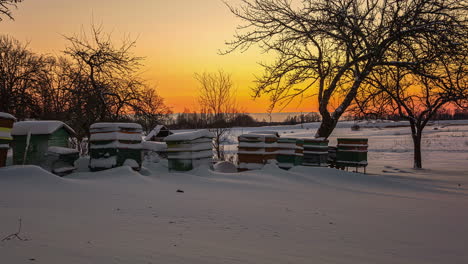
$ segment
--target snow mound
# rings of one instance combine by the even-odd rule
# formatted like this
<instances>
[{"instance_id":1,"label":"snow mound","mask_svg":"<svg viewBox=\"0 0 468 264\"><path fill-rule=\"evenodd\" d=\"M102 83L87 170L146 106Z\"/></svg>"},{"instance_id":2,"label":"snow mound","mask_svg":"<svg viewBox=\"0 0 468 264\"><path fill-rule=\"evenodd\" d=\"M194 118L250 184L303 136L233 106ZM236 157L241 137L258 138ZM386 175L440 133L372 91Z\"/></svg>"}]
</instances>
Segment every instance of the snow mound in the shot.
<instances>
[{"instance_id":1,"label":"snow mound","mask_svg":"<svg viewBox=\"0 0 468 264\"><path fill-rule=\"evenodd\" d=\"M88 156L84 156L86 157L81 157L77 160L75 162L75 167L77 168L75 172L88 172L90 171L89 168L90 157Z\"/></svg>"},{"instance_id":2,"label":"snow mound","mask_svg":"<svg viewBox=\"0 0 468 264\"><path fill-rule=\"evenodd\" d=\"M26 183L31 184L48 184L63 183L67 181L60 177L49 172L38 166L32 165L14 165L16 166L11 166L0 168L0 184L3 182L17 182L22 184Z\"/></svg>"},{"instance_id":3,"label":"snow mound","mask_svg":"<svg viewBox=\"0 0 468 264\"><path fill-rule=\"evenodd\" d=\"M356 191L370 193L389 194L396 195L403 191L420 192L439 193L444 192L437 189L436 185L429 186L420 181L411 181L407 179L381 175L375 175L359 173L349 172L330 168L298 166L293 168L288 172L299 175L306 176L307 180L313 182L326 186L333 186L336 188Z\"/></svg>"},{"instance_id":4,"label":"snow mound","mask_svg":"<svg viewBox=\"0 0 468 264\"><path fill-rule=\"evenodd\" d=\"M95 172L81 172L70 174L67 178L79 180L107 181L116 181L130 183L138 183L145 182L145 177L139 173L128 166L123 166L101 171Z\"/></svg>"},{"instance_id":5,"label":"snow mound","mask_svg":"<svg viewBox=\"0 0 468 264\"><path fill-rule=\"evenodd\" d=\"M226 161L223 161L216 163L213 167L216 172L229 173L237 173L237 169L236 165L230 162Z\"/></svg>"}]
</instances>

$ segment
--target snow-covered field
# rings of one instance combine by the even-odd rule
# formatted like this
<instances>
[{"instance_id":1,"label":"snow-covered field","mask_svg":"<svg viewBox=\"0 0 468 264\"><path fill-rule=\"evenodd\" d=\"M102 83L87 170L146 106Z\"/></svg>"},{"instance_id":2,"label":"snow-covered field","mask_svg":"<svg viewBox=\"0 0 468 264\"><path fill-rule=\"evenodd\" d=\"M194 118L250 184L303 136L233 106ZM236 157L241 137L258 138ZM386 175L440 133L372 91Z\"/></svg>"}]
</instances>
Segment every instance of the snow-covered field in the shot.
<instances>
[{"instance_id":1,"label":"snow-covered field","mask_svg":"<svg viewBox=\"0 0 468 264\"><path fill-rule=\"evenodd\" d=\"M331 138L331 144L338 137L368 137L370 146L368 175L358 174L325 168L297 167L285 172L269 164L264 170L230 174L214 172L205 167L187 173L168 173L166 163L147 163L141 174L124 167L96 173L82 172L59 178L33 166L0 168L0 239L18 231L18 218L22 219L21 237L29 241L14 239L0 242L0 263L264 263L468 263L468 124L461 122L456 126L447 126L442 122L426 129L423 170L412 170L412 147L408 127L385 128L381 123L355 132L350 130L351 123L340 124ZM314 136L316 124L307 124L302 126L275 127L282 135L295 136ZM274 128L239 128L232 131L232 152L236 135L257 129L266 130Z\"/></svg>"}]
</instances>

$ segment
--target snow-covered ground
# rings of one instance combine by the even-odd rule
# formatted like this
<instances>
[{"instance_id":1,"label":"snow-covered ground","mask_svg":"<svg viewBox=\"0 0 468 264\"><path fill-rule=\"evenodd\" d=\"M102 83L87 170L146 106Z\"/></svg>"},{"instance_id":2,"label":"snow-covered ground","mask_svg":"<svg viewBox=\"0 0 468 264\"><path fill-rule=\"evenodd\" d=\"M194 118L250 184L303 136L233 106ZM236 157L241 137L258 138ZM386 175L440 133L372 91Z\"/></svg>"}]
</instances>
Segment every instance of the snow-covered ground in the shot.
<instances>
[{"instance_id":1,"label":"snow-covered ground","mask_svg":"<svg viewBox=\"0 0 468 264\"><path fill-rule=\"evenodd\" d=\"M332 136L331 143L338 137L368 137L370 146L368 175L352 173L327 168L297 167L285 172L270 164L262 170L228 174L211 171L207 168L200 168L187 173L168 173L166 163L146 163L141 173L134 172L127 166L97 173L83 172L60 178L33 166L12 166L0 169L0 239L18 231L18 218L22 218L22 229L20 235L28 241L14 239L0 242L0 263L262 263L468 263L468 132L468 123L444 127L443 123L428 128L424 139L429 143L424 146L424 170L412 170L412 148L408 127L385 128L384 124L354 132L348 129L352 124L342 123ZM316 124L300 126L265 128L236 128L231 135L233 144L236 135L254 130L276 129L284 136L314 136Z\"/></svg>"}]
</instances>

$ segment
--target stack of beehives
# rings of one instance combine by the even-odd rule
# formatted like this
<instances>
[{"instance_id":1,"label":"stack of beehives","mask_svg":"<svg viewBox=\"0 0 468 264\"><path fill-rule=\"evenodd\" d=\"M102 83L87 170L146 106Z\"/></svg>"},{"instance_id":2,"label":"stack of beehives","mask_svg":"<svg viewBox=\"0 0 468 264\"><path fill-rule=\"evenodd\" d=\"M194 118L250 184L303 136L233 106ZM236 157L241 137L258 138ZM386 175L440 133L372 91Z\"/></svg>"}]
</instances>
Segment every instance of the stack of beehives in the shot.
<instances>
[{"instance_id":1,"label":"stack of beehives","mask_svg":"<svg viewBox=\"0 0 468 264\"><path fill-rule=\"evenodd\" d=\"M0 112L0 167L2 167L6 165L6 160L8 151L10 146L9 145L12 140L11 132L15 118L15 117L11 115L6 113Z\"/></svg>"},{"instance_id":2,"label":"stack of beehives","mask_svg":"<svg viewBox=\"0 0 468 264\"><path fill-rule=\"evenodd\" d=\"M338 138L337 141L336 166L339 168L343 168L352 167L356 168L363 167L365 168L368 164L367 160L368 144L368 139L364 138Z\"/></svg>"},{"instance_id":3,"label":"stack of beehives","mask_svg":"<svg viewBox=\"0 0 468 264\"><path fill-rule=\"evenodd\" d=\"M279 138L277 142L278 148L277 155L278 167L285 169L289 169L295 166L301 165L303 161L303 155L304 157L303 151L304 141L300 139L292 138Z\"/></svg>"},{"instance_id":4,"label":"stack of beehives","mask_svg":"<svg viewBox=\"0 0 468 264\"><path fill-rule=\"evenodd\" d=\"M127 165L138 171L141 167L142 159L142 129L141 125L133 123L95 123L90 128L91 135L90 140L90 161L89 165L90 169L94 171L107 169L124 165Z\"/></svg>"},{"instance_id":5,"label":"stack of beehives","mask_svg":"<svg viewBox=\"0 0 468 264\"><path fill-rule=\"evenodd\" d=\"M303 165L308 166L320 166L324 167L328 166L328 140L324 138L316 138L312 139L304 139L304 156Z\"/></svg>"},{"instance_id":6,"label":"stack of beehives","mask_svg":"<svg viewBox=\"0 0 468 264\"><path fill-rule=\"evenodd\" d=\"M239 144L238 151L238 158L239 164L238 168L242 171L256 169L261 169L267 163L271 161L276 163L276 153L278 149L277 141L279 137L276 133L257 132L257 133L244 134L238 137Z\"/></svg>"},{"instance_id":7,"label":"stack of beehives","mask_svg":"<svg viewBox=\"0 0 468 264\"><path fill-rule=\"evenodd\" d=\"M212 143L214 135L207 130L200 130L191 132L177 133L169 136L164 139L167 145L167 152L169 171L186 171L191 170L202 165L211 165L213 158Z\"/></svg>"}]
</instances>

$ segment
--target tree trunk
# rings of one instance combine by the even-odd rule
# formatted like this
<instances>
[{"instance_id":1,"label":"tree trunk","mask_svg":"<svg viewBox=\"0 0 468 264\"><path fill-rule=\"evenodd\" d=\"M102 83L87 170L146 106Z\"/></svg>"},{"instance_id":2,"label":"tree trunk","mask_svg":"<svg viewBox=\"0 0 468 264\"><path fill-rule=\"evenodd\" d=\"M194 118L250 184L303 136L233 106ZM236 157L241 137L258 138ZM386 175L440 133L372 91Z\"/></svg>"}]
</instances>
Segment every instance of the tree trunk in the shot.
<instances>
[{"instance_id":1,"label":"tree trunk","mask_svg":"<svg viewBox=\"0 0 468 264\"><path fill-rule=\"evenodd\" d=\"M322 120L319 128L316 133L315 137L320 138L328 138L331 134L336 126L337 122L336 120L335 120L331 117L326 117L322 115Z\"/></svg>"},{"instance_id":2,"label":"tree trunk","mask_svg":"<svg viewBox=\"0 0 468 264\"><path fill-rule=\"evenodd\" d=\"M421 169L422 167L422 163L421 146L421 142L422 134L419 130L418 132L412 135L414 147L414 168L417 169Z\"/></svg>"}]
</instances>

